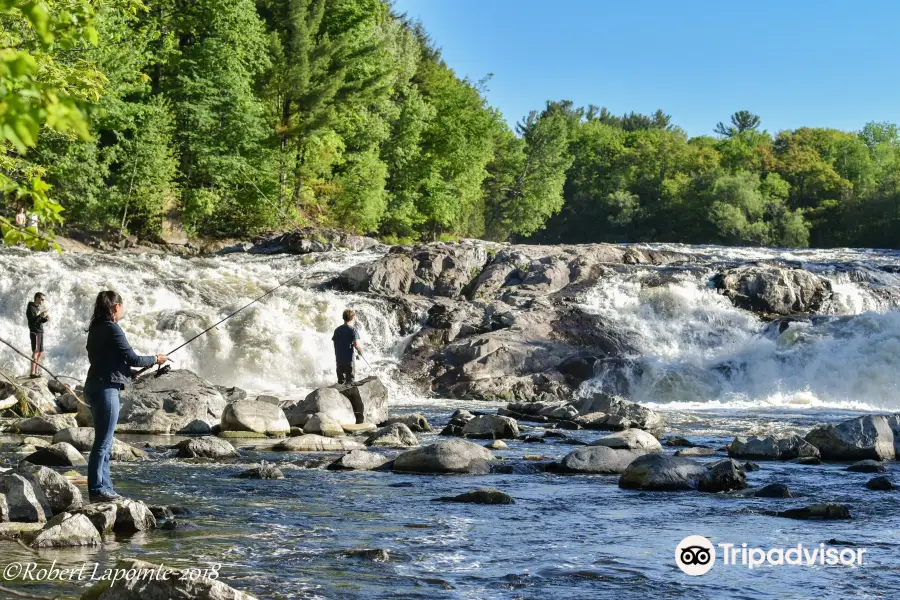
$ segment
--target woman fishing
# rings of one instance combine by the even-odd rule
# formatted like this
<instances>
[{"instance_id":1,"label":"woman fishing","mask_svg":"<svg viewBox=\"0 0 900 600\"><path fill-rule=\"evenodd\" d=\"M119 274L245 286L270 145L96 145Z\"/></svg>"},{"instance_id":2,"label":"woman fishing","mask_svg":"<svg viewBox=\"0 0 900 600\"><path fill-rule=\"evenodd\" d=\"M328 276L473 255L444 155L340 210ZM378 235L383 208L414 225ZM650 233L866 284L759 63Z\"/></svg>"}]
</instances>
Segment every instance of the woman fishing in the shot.
<instances>
[{"instance_id":1,"label":"woman fishing","mask_svg":"<svg viewBox=\"0 0 900 600\"><path fill-rule=\"evenodd\" d=\"M110 457L120 406L120 391L132 381L131 367L146 367L163 364L169 360L165 353L154 356L139 356L132 349L118 323L124 314L123 300L119 294L113 291L103 291L98 294L88 330L87 349L90 365L84 388L84 396L91 410L95 431L95 437L88 463L88 489L90 502L109 501L121 497L113 490L110 473Z\"/></svg>"}]
</instances>

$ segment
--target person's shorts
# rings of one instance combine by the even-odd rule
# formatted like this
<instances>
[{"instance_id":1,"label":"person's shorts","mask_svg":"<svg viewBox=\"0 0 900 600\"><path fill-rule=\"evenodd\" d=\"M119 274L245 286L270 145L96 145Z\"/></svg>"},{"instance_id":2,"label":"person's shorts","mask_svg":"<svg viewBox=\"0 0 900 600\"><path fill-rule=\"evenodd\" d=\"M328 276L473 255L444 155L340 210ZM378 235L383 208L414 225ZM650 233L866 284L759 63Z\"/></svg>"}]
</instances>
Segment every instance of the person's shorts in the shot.
<instances>
[{"instance_id":1,"label":"person's shorts","mask_svg":"<svg viewBox=\"0 0 900 600\"><path fill-rule=\"evenodd\" d=\"M44 339L43 333L31 332L30 331L30 335L32 352L44 352Z\"/></svg>"}]
</instances>

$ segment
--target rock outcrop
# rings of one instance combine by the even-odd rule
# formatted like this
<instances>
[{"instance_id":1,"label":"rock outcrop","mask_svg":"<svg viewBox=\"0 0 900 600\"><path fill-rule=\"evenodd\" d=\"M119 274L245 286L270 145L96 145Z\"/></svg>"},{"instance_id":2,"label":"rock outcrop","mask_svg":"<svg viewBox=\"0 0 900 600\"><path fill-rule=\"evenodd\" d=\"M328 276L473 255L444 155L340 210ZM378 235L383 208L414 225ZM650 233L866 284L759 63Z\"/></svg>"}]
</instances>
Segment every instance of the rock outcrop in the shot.
<instances>
[{"instance_id":1,"label":"rock outcrop","mask_svg":"<svg viewBox=\"0 0 900 600\"><path fill-rule=\"evenodd\" d=\"M142 378L132 386L125 389L121 395L121 406L117 428L118 432L153 434L207 434L219 423L226 403L221 393L213 384L186 370L173 370L159 377L150 376ZM79 405L78 422L80 426L93 427L93 422L89 408L85 405Z\"/></svg>"},{"instance_id":2,"label":"rock outcrop","mask_svg":"<svg viewBox=\"0 0 900 600\"><path fill-rule=\"evenodd\" d=\"M806 435L805 440L817 448L824 460L842 460L853 461L866 459L881 460L894 460L900 451L900 415L873 415L854 418L835 425L829 424L815 428Z\"/></svg>"}]
</instances>

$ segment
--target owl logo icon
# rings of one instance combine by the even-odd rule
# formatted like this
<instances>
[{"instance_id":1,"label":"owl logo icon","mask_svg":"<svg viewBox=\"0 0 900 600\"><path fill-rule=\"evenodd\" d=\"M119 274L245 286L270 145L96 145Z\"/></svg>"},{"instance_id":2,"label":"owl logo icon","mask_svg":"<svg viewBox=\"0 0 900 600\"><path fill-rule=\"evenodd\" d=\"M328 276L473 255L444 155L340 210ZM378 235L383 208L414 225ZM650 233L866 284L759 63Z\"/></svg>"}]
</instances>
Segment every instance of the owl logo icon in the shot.
<instances>
[{"instance_id":1,"label":"owl logo icon","mask_svg":"<svg viewBox=\"0 0 900 600\"><path fill-rule=\"evenodd\" d=\"M676 564L685 573L692 576L698 576L706 573L715 565L715 547L706 537L694 535L685 538L680 542L676 548L675 553Z\"/></svg>"}]
</instances>

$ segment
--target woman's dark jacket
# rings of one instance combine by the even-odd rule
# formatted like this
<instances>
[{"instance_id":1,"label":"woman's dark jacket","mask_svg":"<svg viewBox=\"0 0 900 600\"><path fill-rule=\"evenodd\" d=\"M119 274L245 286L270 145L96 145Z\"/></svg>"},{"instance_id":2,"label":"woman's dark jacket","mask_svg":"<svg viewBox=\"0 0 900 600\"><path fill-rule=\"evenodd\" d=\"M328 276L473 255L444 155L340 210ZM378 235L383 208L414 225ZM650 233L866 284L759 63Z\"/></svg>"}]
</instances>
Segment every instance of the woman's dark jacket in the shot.
<instances>
[{"instance_id":1,"label":"woman's dark jacket","mask_svg":"<svg viewBox=\"0 0 900 600\"><path fill-rule=\"evenodd\" d=\"M111 320L95 321L88 330L87 349L90 365L87 381L99 381L106 385L123 387L131 383L131 367L148 367L156 363L156 356L143 356L137 355L129 344L121 327Z\"/></svg>"}]
</instances>

